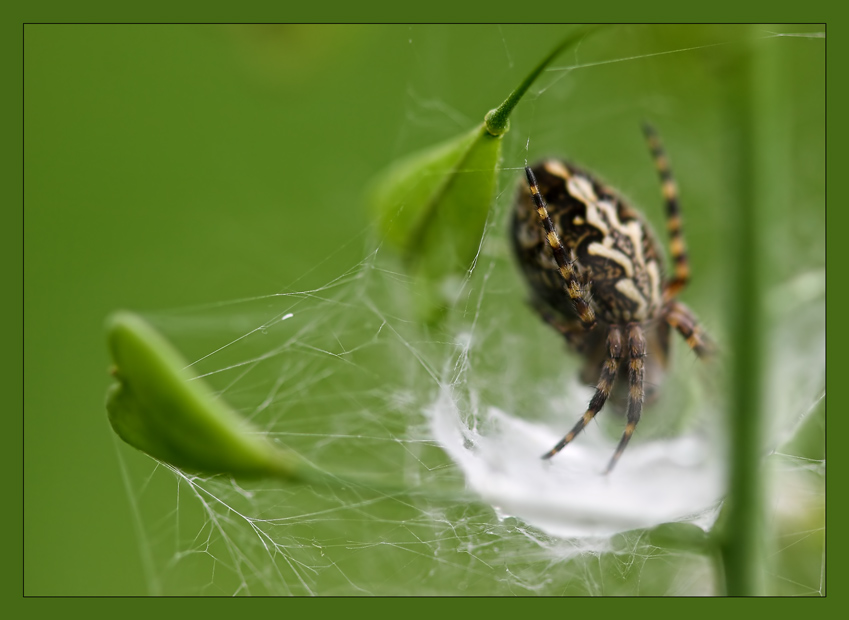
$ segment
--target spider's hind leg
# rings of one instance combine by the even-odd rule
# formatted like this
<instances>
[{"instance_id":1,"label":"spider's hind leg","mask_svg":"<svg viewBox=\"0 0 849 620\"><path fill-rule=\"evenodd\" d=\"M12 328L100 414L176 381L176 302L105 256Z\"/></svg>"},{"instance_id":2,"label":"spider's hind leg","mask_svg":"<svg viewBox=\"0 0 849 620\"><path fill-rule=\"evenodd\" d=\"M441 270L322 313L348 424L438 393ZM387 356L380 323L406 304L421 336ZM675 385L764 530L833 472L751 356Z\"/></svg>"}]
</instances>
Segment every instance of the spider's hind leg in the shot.
<instances>
[{"instance_id":1,"label":"spider's hind leg","mask_svg":"<svg viewBox=\"0 0 849 620\"><path fill-rule=\"evenodd\" d=\"M577 436L603 407L610 394L620 362L622 350L622 338L621 329L615 325L611 325L607 338L608 348L608 357L604 364L594 395L590 402L587 410L582 417L562 440L553 448L542 456L543 460L550 458L561 450Z\"/></svg>"},{"instance_id":2,"label":"spider's hind leg","mask_svg":"<svg viewBox=\"0 0 849 620\"><path fill-rule=\"evenodd\" d=\"M629 328L628 334L629 348L629 399L627 413L627 425L619 444L606 469L605 474L609 473L614 467L627 446L640 419L644 396L644 362L646 354L646 341L641 327L637 324L632 324Z\"/></svg>"}]
</instances>

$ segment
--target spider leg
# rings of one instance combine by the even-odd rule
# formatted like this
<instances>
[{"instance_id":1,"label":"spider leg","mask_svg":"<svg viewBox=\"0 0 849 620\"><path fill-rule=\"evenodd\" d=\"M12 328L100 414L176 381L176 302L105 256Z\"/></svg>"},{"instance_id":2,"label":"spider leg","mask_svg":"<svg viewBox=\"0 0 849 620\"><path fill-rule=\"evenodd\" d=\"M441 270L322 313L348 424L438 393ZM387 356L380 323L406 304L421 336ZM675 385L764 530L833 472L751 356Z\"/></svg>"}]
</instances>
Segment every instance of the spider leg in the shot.
<instances>
[{"instance_id":1,"label":"spider leg","mask_svg":"<svg viewBox=\"0 0 849 620\"><path fill-rule=\"evenodd\" d=\"M629 442L640 419L644 396L644 361L646 354L646 341L641 327L637 324L632 324L629 328L628 336L629 344L629 399L627 413L627 425L618 446L605 471L607 475L613 469Z\"/></svg>"},{"instance_id":2,"label":"spider leg","mask_svg":"<svg viewBox=\"0 0 849 620\"><path fill-rule=\"evenodd\" d=\"M685 305L677 300L673 300L665 305L663 312L663 318L667 323L678 331L686 341L688 345L700 359L710 357L715 351L715 345L708 335L703 331L692 311Z\"/></svg>"},{"instance_id":3,"label":"spider leg","mask_svg":"<svg viewBox=\"0 0 849 620\"><path fill-rule=\"evenodd\" d=\"M531 194L546 233L546 238L551 248L560 273L565 283L565 289L571 300L576 313L586 329L591 329L595 326L596 320L594 312L588 302L582 284L578 275L572 267L573 261L568 258L559 238L549 214L544 200L539 190L536 179L530 167L526 166L525 170Z\"/></svg>"},{"instance_id":4,"label":"spider leg","mask_svg":"<svg viewBox=\"0 0 849 620\"><path fill-rule=\"evenodd\" d=\"M647 123L643 123L643 130L662 184L662 193L666 204L667 218L667 228L670 238L670 247L672 260L674 264L674 277L665 284L664 296L666 300L673 299L683 290L690 278L690 267L683 234L677 186L669 167L668 159L658 136L653 127Z\"/></svg>"},{"instance_id":5,"label":"spider leg","mask_svg":"<svg viewBox=\"0 0 849 620\"><path fill-rule=\"evenodd\" d=\"M621 328L612 324L607 339L609 355L605 362L593 397L590 402L587 410L582 417L562 440L553 448L542 456L543 459L548 459L555 455L574 439L603 407L611 391L621 358L622 342Z\"/></svg>"}]
</instances>

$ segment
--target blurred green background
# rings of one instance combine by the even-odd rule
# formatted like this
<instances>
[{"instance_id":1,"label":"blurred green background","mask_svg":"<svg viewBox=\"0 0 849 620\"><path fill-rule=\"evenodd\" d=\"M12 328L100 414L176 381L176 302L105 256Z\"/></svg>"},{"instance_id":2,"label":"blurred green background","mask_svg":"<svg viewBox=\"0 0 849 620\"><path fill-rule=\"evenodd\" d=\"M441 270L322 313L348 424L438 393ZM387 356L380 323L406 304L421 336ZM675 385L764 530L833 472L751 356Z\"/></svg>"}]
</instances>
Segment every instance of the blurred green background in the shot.
<instances>
[{"instance_id":1,"label":"blurred green background","mask_svg":"<svg viewBox=\"0 0 849 620\"><path fill-rule=\"evenodd\" d=\"M116 450L125 452L108 427L103 402L109 379L103 332L104 317L119 307L145 311L177 309L323 285L359 261L376 243L362 199L369 180L396 157L455 135L477 123L566 32L562 26L193 26L26 25L25 33L25 595L112 595L149 593L135 524ZM663 219L657 185L639 135L639 120L648 117L660 128L688 202L684 208L695 282L686 300L718 322L723 280L722 239L730 218L723 208L722 77L726 60L717 44L740 35L733 27L635 27L610 28L553 64L557 66L646 57L545 75L518 109L505 149L505 168L522 166L529 138L532 158L553 153L571 156L610 179L641 205L659 230ZM772 110L784 120L793 179L781 179L790 194L764 229L784 249L770 254L775 266L765 276L770 286L824 265L824 39L788 37L763 40L784 68ZM502 176L499 218L503 220L516 177L509 171ZM821 459L821 416L801 453ZM822 28L781 26L763 32L817 33ZM814 545L809 555L818 563L821 547ZM701 49L669 55L649 55L691 48ZM174 495L162 494L163 505L174 504Z\"/></svg>"}]
</instances>

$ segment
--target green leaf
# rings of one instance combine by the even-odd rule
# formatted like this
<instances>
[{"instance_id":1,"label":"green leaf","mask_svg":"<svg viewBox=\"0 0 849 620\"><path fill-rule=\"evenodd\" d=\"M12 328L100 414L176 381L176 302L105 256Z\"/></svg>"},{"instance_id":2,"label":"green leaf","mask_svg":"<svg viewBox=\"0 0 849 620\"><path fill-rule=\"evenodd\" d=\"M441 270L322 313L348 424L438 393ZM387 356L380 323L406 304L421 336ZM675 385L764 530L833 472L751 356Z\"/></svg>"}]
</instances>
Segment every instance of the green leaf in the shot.
<instances>
[{"instance_id":1,"label":"green leaf","mask_svg":"<svg viewBox=\"0 0 849 620\"><path fill-rule=\"evenodd\" d=\"M446 277L453 275L462 276L468 269L479 248L480 240L495 190L496 174L501 151L502 136L492 136L482 124L468 133L399 161L387 171L374 190L372 204L387 240L401 252L410 270L432 286L423 292L431 296L433 307L450 301L451 294L446 289Z\"/></svg>"},{"instance_id":2,"label":"green leaf","mask_svg":"<svg viewBox=\"0 0 849 620\"><path fill-rule=\"evenodd\" d=\"M465 157L481 134L481 127L476 127L473 131L401 159L385 171L373 189L370 202L380 222L386 238L410 258L414 248L418 245L416 237L430 228L429 220L433 218L441 197L445 195Z\"/></svg>"},{"instance_id":3,"label":"green leaf","mask_svg":"<svg viewBox=\"0 0 849 620\"><path fill-rule=\"evenodd\" d=\"M207 474L225 474L240 477L273 476L294 479L302 473L298 458L275 445L244 421L187 368L186 362L167 340L141 317L129 312L118 312L108 322L108 343L115 367L111 371L117 382L109 388L106 402L108 417L113 429L125 442L159 460L185 470Z\"/></svg>"}]
</instances>

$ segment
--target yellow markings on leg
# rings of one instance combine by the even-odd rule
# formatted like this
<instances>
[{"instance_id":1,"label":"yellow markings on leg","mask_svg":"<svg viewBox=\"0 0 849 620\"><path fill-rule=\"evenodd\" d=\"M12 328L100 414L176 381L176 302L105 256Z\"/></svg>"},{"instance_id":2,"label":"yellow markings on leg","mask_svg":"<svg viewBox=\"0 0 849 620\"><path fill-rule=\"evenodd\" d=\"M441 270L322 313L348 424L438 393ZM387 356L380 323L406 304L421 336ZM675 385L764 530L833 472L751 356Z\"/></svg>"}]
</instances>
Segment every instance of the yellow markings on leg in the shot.
<instances>
[{"instance_id":1,"label":"yellow markings on leg","mask_svg":"<svg viewBox=\"0 0 849 620\"><path fill-rule=\"evenodd\" d=\"M680 216L677 213L667 218L667 229L670 234L673 235L680 233L682 224Z\"/></svg>"},{"instance_id":2,"label":"yellow markings on leg","mask_svg":"<svg viewBox=\"0 0 849 620\"><path fill-rule=\"evenodd\" d=\"M686 338L686 342L689 347L694 350L702 346L702 341L695 329L690 336Z\"/></svg>"},{"instance_id":3,"label":"yellow markings on leg","mask_svg":"<svg viewBox=\"0 0 849 620\"><path fill-rule=\"evenodd\" d=\"M675 329L682 332L682 326L679 317L676 313L672 312L673 313L669 313L666 319L668 324ZM685 336L688 338L690 336Z\"/></svg>"},{"instance_id":4,"label":"yellow markings on leg","mask_svg":"<svg viewBox=\"0 0 849 620\"><path fill-rule=\"evenodd\" d=\"M603 392L605 396L608 396L612 388L613 382L618 365L618 360L609 358L605 361L605 372L603 373L599 383L599 390Z\"/></svg>"},{"instance_id":5,"label":"yellow markings on leg","mask_svg":"<svg viewBox=\"0 0 849 620\"><path fill-rule=\"evenodd\" d=\"M584 303L584 307L579 314L579 318L588 326L588 329L595 327L596 321L595 315L593 310L582 300L580 301Z\"/></svg>"},{"instance_id":6,"label":"yellow markings on leg","mask_svg":"<svg viewBox=\"0 0 849 620\"><path fill-rule=\"evenodd\" d=\"M701 358L710 357L715 351L715 345L698 323L696 318L686 306L674 300L665 310L663 318L670 326L678 331L685 340L688 346Z\"/></svg>"},{"instance_id":7,"label":"yellow markings on leg","mask_svg":"<svg viewBox=\"0 0 849 620\"><path fill-rule=\"evenodd\" d=\"M676 198L678 194L677 187L674 181L669 179L662 182L662 195L667 201L672 200Z\"/></svg>"},{"instance_id":8,"label":"yellow markings on leg","mask_svg":"<svg viewBox=\"0 0 849 620\"><path fill-rule=\"evenodd\" d=\"M572 299L580 298L582 295L582 291L580 285L577 281L573 279L569 284L568 293Z\"/></svg>"},{"instance_id":9,"label":"yellow markings on leg","mask_svg":"<svg viewBox=\"0 0 849 620\"><path fill-rule=\"evenodd\" d=\"M675 235L670 241L670 246L673 257L681 256L686 252L685 247L683 241L680 236Z\"/></svg>"}]
</instances>

